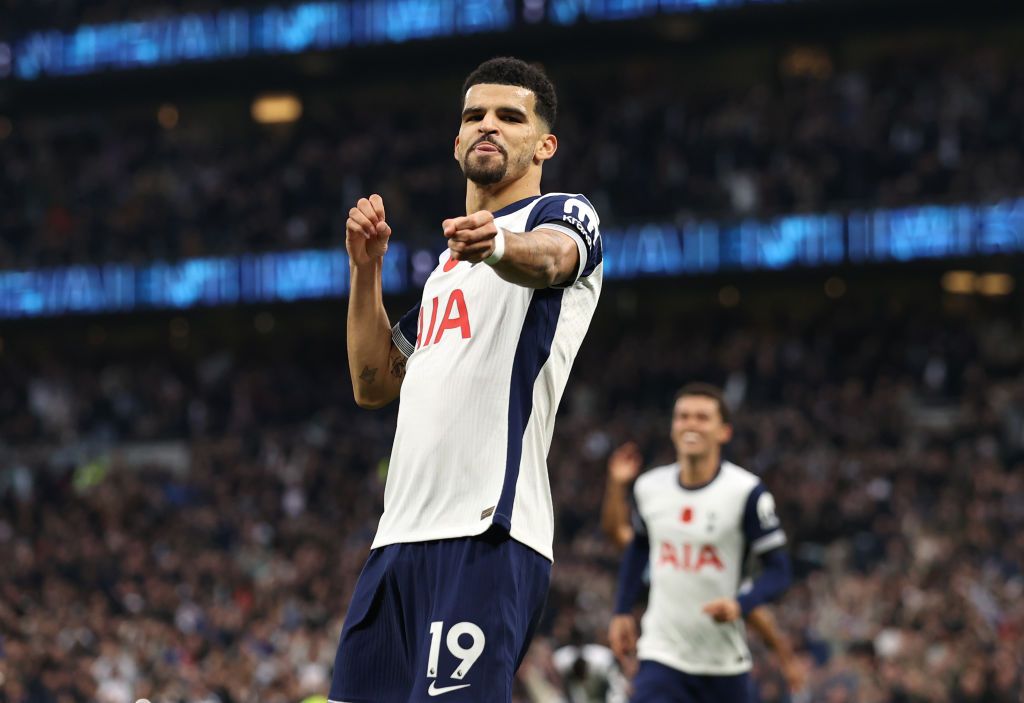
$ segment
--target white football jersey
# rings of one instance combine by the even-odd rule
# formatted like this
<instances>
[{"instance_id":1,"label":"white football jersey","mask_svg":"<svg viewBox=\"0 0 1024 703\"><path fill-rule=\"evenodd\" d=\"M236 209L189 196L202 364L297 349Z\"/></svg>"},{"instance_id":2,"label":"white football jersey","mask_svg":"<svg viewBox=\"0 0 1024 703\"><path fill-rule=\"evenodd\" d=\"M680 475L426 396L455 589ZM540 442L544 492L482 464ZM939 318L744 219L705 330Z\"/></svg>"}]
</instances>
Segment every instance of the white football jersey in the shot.
<instances>
[{"instance_id":1,"label":"white football jersey","mask_svg":"<svg viewBox=\"0 0 1024 703\"><path fill-rule=\"evenodd\" d=\"M686 488L680 483L678 463L652 469L639 477L634 486L637 531L646 532L650 545L650 586L647 610L642 618L638 658L652 660L692 675L735 675L751 669L751 660L742 619L721 625L701 611L704 604L722 597L736 598L748 558L783 546L786 540L775 511L774 499L755 475L731 463L724 461L713 479L699 488Z\"/></svg>"},{"instance_id":2,"label":"white football jersey","mask_svg":"<svg viewBox=\"0 0 1024 703\"><path fill-rule=\"evenodd\" d=\"M397 428L386 482L384 511L372 546L479 535L495 524L507 530L511 537L551 559L554 521L546 461L558 405L574 360L591 321L600 294L603 268L598 215L583 195L549 194L519 201L494 212L497 225L515 233L541 228L557 230L574 239L579 249L579 265L574 278L562 286L535 290L504 281L489 265L453 261L446 249L424 287L421 301L393 327L393 342L409 358L401 391Z\"/></svg>"}]
</instances>

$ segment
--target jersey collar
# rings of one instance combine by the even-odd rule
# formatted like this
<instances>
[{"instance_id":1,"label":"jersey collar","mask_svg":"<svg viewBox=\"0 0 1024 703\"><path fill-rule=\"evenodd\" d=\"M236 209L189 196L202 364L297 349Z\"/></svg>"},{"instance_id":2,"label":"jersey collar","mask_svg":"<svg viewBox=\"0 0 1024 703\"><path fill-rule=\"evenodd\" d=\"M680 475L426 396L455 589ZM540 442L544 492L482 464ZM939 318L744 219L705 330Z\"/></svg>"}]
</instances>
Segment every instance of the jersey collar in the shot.
<instances>
[{"instance_id":1,"label":"jersey collar","mask_svg":"<svg viewBox=\"0 0 1024 703\"><path fill-rule=\"evenodd\" d=\"M704 483L694 486L686 486L681 482L680 467L678 461L675 465L676 469L676 482L680 488L686 491L698 491L708 486L716 480L721 473L724 460L720 460L719 464L711 478Z\"/></svg>"},{"instance_id":2,"label":"jersey collar","mask_svg":"<svg viewBox=\"0 0 1024 703\"><path fill-rule=\"evenodd\" d=\"M540 198L540 195L535 195L516 201L497 210L492 213L495 218L505 216L522 208Z\"/></svg>"}]
</instances>

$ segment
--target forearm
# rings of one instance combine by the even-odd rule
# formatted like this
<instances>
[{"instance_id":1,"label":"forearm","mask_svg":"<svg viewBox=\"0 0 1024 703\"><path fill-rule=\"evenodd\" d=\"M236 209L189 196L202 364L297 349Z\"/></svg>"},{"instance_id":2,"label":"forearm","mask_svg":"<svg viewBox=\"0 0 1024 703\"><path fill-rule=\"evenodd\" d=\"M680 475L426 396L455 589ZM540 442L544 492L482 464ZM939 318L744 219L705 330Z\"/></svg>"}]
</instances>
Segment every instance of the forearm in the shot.
<instances>
[{"instance_id":1,"label":"forearm","mask_svg":"<svg viewBox=\"0 0 1024 703\"><path fill-rule=\"evenodd\" d=\"M608 538L620 549L624 548L633 537L629 517L629 511L625 485L610 479L607 483L602 505L601 520L602 528Z\"/></svg>"},{"instance_id":2,"label":"forearm","mask_svg":"<svg viewBox=\"0 0 1024 703\"><path fill-rule=\"evenodd\" d=\"M742 595L737 599L740 605L742 613L746 617L758 606L776 599L784 593L791 583L791 565L788 555L784 549L777 549L762 555L762 572L754 582L749 592Z\"/></svg>"},{"instance_id":3,"label":"forearm","mask_svg":"<svg viewBox=\"0 0 1024 703\"><path fill-rule=\"evenodd\" d=\"M493 265L495 271L503 280L526 287L541 289L567 281L574 275L579 264L579 252L576 242L568 236L553 231L538 230L521 234L505 231L504 242L504 253L500 261Z\"/></svg>"},{"instance_id":4,"label":"forearm","mask_svg":"<svg viewBox=\"0 0 1024 703\"><path fill-rule=\"evenodd\" d=\"M764 606L758 606L749 612L746 618L748 624L758 635L764 643L782 659L789 659L792 655L792 649L787 638L780 631L770 610Z\"/></svg>"},{"instance_id":5,"label":"forearm","mask_svg":"<svg viewBox=\"0 0 1024 703\"><path fill-rule=\"evenodd\" d=\"M390 402L397 394L393 375L389 373L389 356L391 352L391 326L382 300L382 262L378 259L368 265L361 267L353 265L350 269L351 277L347 324L347 343L349 367L356 403L362 407L375 408Z\"/></svg>"}]
</instances>

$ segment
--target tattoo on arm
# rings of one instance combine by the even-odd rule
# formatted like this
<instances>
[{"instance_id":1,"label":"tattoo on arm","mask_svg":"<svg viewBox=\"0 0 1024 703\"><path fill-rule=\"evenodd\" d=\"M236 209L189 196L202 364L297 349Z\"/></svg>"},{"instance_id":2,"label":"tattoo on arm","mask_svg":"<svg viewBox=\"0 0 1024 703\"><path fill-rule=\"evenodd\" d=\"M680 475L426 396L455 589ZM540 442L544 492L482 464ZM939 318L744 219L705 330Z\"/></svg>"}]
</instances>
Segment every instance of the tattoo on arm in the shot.
<instances>
[{"instance_id":1,"label":"tattoo on arm","mask_svg":"<svg viewBox=\"0 0 1024 703\"><path fill-rule=\"evenodd\" d=\"M404 379L407 361L406 357L400 352L392 356L391 361L391 366L390 371L392 376L397 379Z\"/></svg>"},{"instance_id":2,"label":"tattoo on arm","mask_svg":"<svg viewBox=\"0 0 1024 703\"><path fill-rule=\"evenodd\" d=\"M364 368L360 374L360 380L364 382L369 384L374 382L378 369L376 368L372 368L368 366L364 366Z\"/></svg>"}]
</instances>

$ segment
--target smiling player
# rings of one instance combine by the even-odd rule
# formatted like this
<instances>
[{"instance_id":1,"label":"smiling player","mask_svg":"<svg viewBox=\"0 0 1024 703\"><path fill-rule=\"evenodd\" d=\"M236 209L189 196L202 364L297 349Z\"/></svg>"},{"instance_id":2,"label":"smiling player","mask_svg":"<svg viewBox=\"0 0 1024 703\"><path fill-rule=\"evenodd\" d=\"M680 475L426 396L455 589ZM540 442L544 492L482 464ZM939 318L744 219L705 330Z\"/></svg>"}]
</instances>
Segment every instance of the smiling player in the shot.
<instances>
[{"instance_id":1,"label":"smiling player","mask_svg":"<svg viewBox=\"0 0 1024 703\"><path fill-rule=\"evenodd\" d=\"M385 490L385 505L370 555L356 586L340 640L329 700L344 703L414 702L440 697L457 703L510 701L512 680L538 622L549 584L554 521L546 462L557 406L600 295L603 268L598 216L583 195L540 194L542 166L557 151L555 89L543 73L518 59L500 58L484 62L468 77L454 154L467 180L466 215L445 220L440 227L447 244L416 305L392 328L381 300L381 264L391 232L380 195L362 199L350 210L345 239L351 265L347 353L356 400L362 407L379 407L400 396L398 422Z\"/></svg>"},{"instance_id":2,"label":"smiling player","mask_svg":"<svg viewBox=\"0 0 1024 703\"><path fill-rule=\"evenodd\" d=\"M750 700L750 656L742 620L756 607L781 595L790 582L790 563L783 546L787 542L775 513L774 499L756 476L721 458L721 448L732 436L728 412L718 388L704 384L688 384L677 393L670 431L678 462L647 471L633 485L636 510L633 540L624 556L615 613L609 631L610 646L628 671L639 658L639 669L634 682L633 703L743 703ZM642 589L644 571L650 564L650 595L638 643L636 621L630 613ZM761 571L749 590L738 594L749 556L759 556Z\"/></svg>"}]
</instances>

